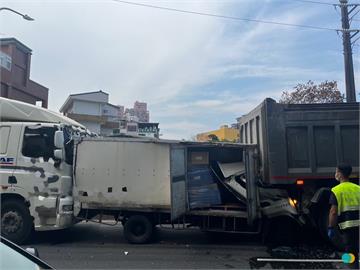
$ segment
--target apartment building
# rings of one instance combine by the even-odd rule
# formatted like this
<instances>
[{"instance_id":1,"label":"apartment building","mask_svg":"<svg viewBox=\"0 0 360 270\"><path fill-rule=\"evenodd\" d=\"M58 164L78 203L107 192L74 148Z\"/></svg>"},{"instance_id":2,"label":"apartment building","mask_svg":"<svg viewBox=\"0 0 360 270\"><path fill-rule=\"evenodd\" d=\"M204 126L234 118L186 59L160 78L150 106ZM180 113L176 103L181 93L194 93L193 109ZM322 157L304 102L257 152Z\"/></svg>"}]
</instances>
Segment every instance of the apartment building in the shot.
<instances>
[{"instance_id":1,"label":"apartment building","mask_svg":"<svg viewBox=\"0 0 360 270\"><path fill-rule=\"evenodd\" d=\"M40 84L30 79L30 69L32 50L15 38L0 38L0 79L1 85L0 96L3 97L41 106L47 109L48 105L48 89Z\"/></svg>"},{"instance_id":2,"label":"apartment building","mask_svg":"<svg viewBox=\"0 0 360 270\"><path fill-rule=\"evenodd\" d=\"M66 116L75 120L87 127L91 131L100 135L105 136L112 135L114 129L119 129L120 122L119 115L121 115L121 108L118 106L109 103L109 94L100 90L100 91L75 94L70 95L60 109L60 112Z\"/></svg>"}]
</instances>

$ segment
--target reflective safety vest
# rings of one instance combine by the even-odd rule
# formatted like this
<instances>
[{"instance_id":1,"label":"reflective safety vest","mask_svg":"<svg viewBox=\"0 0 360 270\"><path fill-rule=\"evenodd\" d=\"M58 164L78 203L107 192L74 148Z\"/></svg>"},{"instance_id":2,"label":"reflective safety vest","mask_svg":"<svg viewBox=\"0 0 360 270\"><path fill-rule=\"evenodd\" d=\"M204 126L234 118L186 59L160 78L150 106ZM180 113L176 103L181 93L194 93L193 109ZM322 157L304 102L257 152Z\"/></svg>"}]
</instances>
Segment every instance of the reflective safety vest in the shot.
<instances>
[{"instance_id":1,"label":"reflective safety vest","mask_svg":"<svg viewBox=\"0 0 360 270\"><path fill-rule=\"evenodd\" d=\"M338 224L341 230L353 227L360 226L359 214L360 200L360 186L349 182L343 182L333 188L332 187L332 191L335 195L337 200L338 206Z\"/></svg>"}]
</instances>

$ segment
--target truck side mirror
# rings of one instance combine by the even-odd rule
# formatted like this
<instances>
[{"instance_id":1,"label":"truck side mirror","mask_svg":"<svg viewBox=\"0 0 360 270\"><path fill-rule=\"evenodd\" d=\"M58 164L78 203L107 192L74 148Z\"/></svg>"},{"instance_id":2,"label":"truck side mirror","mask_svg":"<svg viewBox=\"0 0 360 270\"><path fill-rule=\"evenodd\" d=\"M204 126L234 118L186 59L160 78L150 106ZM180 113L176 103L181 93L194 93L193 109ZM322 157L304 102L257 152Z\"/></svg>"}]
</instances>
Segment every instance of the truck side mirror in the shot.
<instances>
[{"instance_id":1,"label":"truck side mirror","mask_svg":"<svg viewBox=\"0 0 360 270\"><path fill-rule=\"evenodd\" d=\"M64 136L63 131L58 130L55 132L54 139L54 144L56 148L62 149L64 146Z\"/></svg>"},{"instance_id":2,"label":"truck side mirror","mask_svg":"<svg viewBox=\"0 0 360 270\"><path fill-rule=\"evenodd\" d=\"M63 158L63 150L61 149L58 149L54 150L54 157L59 160L62 160Z\"/></svg>"},{"instance_id":3,"label":"truck side mirror","mask_svg":"<svg viewBox=\"0 0 360 270\"><path fill-rule=\"evenodd\" d=\"M26 251L34 256L39 258L39 253L37 248L33 247L29 247L25 249Z\"/></svg>"}]
</instances>

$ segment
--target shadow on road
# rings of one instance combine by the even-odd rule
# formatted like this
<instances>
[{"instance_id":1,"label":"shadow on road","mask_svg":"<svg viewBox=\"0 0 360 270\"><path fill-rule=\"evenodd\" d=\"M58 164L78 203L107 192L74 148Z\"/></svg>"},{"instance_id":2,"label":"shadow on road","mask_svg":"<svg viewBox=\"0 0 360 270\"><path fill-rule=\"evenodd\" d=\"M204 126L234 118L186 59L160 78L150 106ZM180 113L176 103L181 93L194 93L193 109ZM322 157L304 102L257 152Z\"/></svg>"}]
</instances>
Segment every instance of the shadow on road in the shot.
<instances>
[{"instance_id":1,"label":"shadow on road","mask_svg":"<svg viewBox=\"0 0 360 270\"><path fill-rule=\"evenodd\" d=\"M33 244L59 245L60 244L125 244L127 243L123 235L123 228L121 225L113 226L109 226L97 224L81 223L70 228L56 231L51 231L35 232L32 241ZM154 241L148 244L159 244L182 245L192 244L215 245L236 245L240 244L245 245L257 245L261 244L261 237L258 235L246 235L219 233L202 232L198 229L175 230L168 228L156 228L156 231Z\"/></svg>"}]
</instances>

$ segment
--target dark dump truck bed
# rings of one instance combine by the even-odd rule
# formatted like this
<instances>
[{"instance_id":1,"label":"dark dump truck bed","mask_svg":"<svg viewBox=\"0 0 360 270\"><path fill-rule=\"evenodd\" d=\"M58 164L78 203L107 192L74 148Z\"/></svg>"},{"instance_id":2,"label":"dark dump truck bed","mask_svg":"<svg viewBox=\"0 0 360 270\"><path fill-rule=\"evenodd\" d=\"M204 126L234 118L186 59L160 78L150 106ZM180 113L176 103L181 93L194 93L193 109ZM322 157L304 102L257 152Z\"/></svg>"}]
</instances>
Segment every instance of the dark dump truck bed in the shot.
<instances>
[{"instance_id":1,"label":"dark dump truck bed","mask_svg":"<svg viewBox=\"0 0 360 270\"><path fill-rule=\"evenodd\" d=\"M341 162L347 162L353 166L353 177L359 177L359 103L304 104L279 104L269 97L249 113L237 119L240 132L240 143L251 144L258 144L260 151L260 164L262 181L266 184L293 184L299 179L305 180L310 179L333 179L336 165Z\"/></svg>"}]
</instances>

